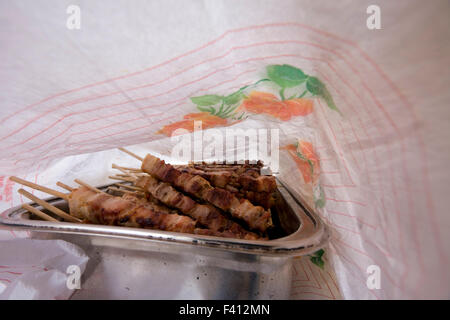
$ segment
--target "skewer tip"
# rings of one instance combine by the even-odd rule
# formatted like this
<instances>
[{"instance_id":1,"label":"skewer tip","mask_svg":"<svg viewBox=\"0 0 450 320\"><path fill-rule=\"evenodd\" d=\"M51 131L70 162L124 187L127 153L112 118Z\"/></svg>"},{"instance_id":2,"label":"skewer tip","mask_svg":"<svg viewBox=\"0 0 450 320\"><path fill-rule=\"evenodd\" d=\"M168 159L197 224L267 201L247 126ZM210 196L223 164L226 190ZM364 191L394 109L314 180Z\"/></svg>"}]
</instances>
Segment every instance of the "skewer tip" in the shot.
<instances>
[{"instance_id":1,"label":"skewer tip","mask_svg":"<svg viewBox=\"0 0 450 320\"><path fill-rule=\"evenodd\" d=\"M74 179L74 183L75 182L80 185L88 188L98 193L105 193L99 189L84 182L78 179Z\"/></svg>"},{"instance_id":2,"label":"skewer tip","mask_svg":"<svg viewBox=\"0 0 450 320\"><path fill-rule=\"evenodd\" d=\"M56 184L56 185L65 189L71 192L75 189L59 181Z\"/></svg>"},{"instance_id":3,"label":"skewer tip","mask_svg":"<svg viewBox=\"0 0 450 320\"><path fill-rule=\"evenodd\" d=\"M145 160L144 159L136 154L122 147L119 147L118 149L123 152L124 152L141 161Z\"/></svg>"},{"instance_id":4,"label":"skewer tip","mask_svg":"<svg viewBox=\"0 0 450 320\"><path fill-rule=\"evenodd\" d=\"M60 209L56 207L44 200L37 197L32 194L21 188L21 189L18 190L18 193L22 194L22 195L40 205L44 208L50 211L59 216L65 220L72 222L81 222L81 220L68 214Z\"/></svg>"},{"instance_id":5,"label":"skewer tip","mask_svg":"<svg viewBox=\"0 0 450 320\"><path fill-rule=\"evenodd\" d=\"M22 208L23 208L41 218L42 219L47 220L45 221L57 222L59 223L60 221L44 213L38 209L28 204L24 203L23 205L22 203Z\"/></svg>"},{"instance_id":6,"label":"skewer tip","mask_svg":"<svg viewBox=\"0 0 450 320\"><path fill-rule=\"evenodd\" d=\"M34 189L37 190L50 194L54 196L59 197L66 200L68 199L68 195L64 193L39 185L23 179L19 178L15 176L12 176L8 179L15 182Z\"/></svg>"}]
</instances>

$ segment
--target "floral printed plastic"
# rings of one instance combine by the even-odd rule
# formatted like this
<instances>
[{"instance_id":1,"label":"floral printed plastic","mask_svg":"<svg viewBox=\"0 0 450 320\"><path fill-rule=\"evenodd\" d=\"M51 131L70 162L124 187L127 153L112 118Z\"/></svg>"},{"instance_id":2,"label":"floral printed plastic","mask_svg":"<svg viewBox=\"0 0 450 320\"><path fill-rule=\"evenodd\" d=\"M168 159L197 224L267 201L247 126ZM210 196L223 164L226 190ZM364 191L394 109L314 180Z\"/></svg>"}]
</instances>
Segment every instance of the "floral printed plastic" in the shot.
<instances>
[{"instance_id":1,"label":"floral printed plastic","mask_svg":"<svg viewBox=\"0 0 450 320\"><path fill-rule=\"evenodd\" d=\"M255 1L190 1L174 11L172 2L137 2L132 5L118 1L113 9L97 1L81 2L81 29L67 29L64 23L67 16L65 3L16 1L12 4L1 4L1 15L11 19L1 19L0 100L0 210L25 202L16 192L19 187L7 179L10 174L53 187L57 180L69 184L78 177L96 185L108 182L112 162L133 166L138 164L114 149L123 145L142 155L151 152L171 162L181 161L170 155L179 138L170 138L179 128L186 131L193 147L211 132L224 132L228 129L278 129L278 147L280 176L316 209L333 231L329 248L310 256L314 269L301 258L294 268L293 298L337 298L340 290L344 298L370 299L423 298L448 298L449 217L448 210L449 160L448 120L450 47L447 22L448 2L438 1L432 5L419 1L400 2L380 1L382 29L370 30L366 24L368 4L360 1L337 2L327 1L266 1L263 5ZM28 236L24 233L1 230L2 239ZM334 268L336 278L328 268L321 269L324 260ZM12 274L2 274L0 278L11 281ZM195 130L197 121L202 121L202 130ZM246 151L232 146L239 156Z\"/></svg>"}]
</instances>

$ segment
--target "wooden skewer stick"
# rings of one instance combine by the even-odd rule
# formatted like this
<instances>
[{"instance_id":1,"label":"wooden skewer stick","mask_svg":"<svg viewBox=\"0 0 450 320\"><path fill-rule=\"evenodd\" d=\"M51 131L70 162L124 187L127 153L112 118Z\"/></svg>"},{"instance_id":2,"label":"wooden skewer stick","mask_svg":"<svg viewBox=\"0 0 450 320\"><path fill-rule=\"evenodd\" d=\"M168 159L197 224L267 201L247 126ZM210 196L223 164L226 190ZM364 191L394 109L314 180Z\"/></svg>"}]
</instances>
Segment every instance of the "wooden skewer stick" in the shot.
<instances>
[{"instance_id":1,"label":"wooden skewer stick","mask_svg":"<svg viewBox=\"0 0 450 320\"><path fill-rule=\"evenodd\" d=\"M22 179L14 176L9 177L10 180L29 187L55 196L63 199L68 200L68 195L64 193L55 190L42 186L36 184Z\"/></svg>"},{"instance_id":2,"label":"wooden skewer stick","mask_svg":"<svg viewBox=\"0 0 450 320\"><path fill-rule=\"evenodd\" d=\"M139 172L144 172L139 168L135 168L129 167L119 166L115 164L112 164L112 168L123 169L128 171Z\"/></svg>"},{"instance_id":3,"label":"wooden skewer stick","mask_svg":"<svg viewBox=\"0 0 450 320\"><path fill-rule=\"evenodd\" d=\"M130 177L113 176L111 176L107 177L114 180L119 180L123 181L134 182L137 180Z\"/></svg>"},{"instance_id":4,"label":"wooden skewer stick","mask_svg":"<svg viewBox=\"0 0 450 320\"><path fill-rule=\"evenodd\" d=\"M127 185L119 183L116 183L116 185L121 187L124 188L131 189L129 190L143 191L143 189L139 187Z\"/></svg>"},{"instance_id":5,"label":"wooden skewer stick","mask_svg":"<svg viewBox=\"0 0 450 320\"><path fill-rule=\"evenodd\" d=\"M130 175L130 173L122 167L115 164L112 164L112 168L116 169L127 175Z\"/></svg>"},{"instance_id":6,"label":"wooden skewer stick","mask_svg":"<svg viewBox=\"0 0 450 320\"><path fill-rule=\"evenodd\" d=\"M55 184L71 192L76 189L74 188L73 188L59 181ZM69 214L71 214L70 211Z\"/></svg>"},{"instance_id":7,"label":"wooden skewer stick","mask_svg":"<svg viewBox=\"0 0 450 320\"><path fill-rule=\"evenodd\" d=\"M46 214L34 207L28 204L22 204L22 208L23 208L34 214L39 217L45 220L55 222L61 222L56 219Z\"/></svg>"},{"instance_id":8,"label":"wooden skewer stick","mask_svg":"<svg viewBox=\"0 0 450 320\"><path fill-rule=\"evenodd\" d=\"M72 222L76 222L81 223L81 220L78 219L68 214L60 209L56 207L37 197L23 189L19 189L18 192L26 197L40 205L46 209L50 211L64 219Z\"/></svg>"},{"instance_id":9,"label":"wooden skewer stick","mask_svg":"<svg viewBox=\"0 0 450 320\"><path fill-rule=\"evenodd\" d=\"M148 175L145 173L141 173L135 172L136 173L129 172L126 174L120 173L116 173L115 176L120 177L134 177L136 178L140 176L144 176Z\"/></svg>"},{"instance_id":10,"label":"wooden skewer stick","mask_svg":"<svg viewBox=\"0 0 450 320\"><path fill-rule=\"evenodd\" d=\"M129 176L137 177L141 176L145 176L149 174L145 173L133 172L135 173L129 172Z\"/></svg>"},{"instance_id":11,"label":"wooden skewer stick","mask_svg":"<svg viewBox=\"0 0 450 320\"><path fill-rule=\"evenodd\" d=\"M90 185L78 179L73 180L78 184L86 187L98 193L106 193L102 191L101 190Z\"/></svg>"},{"instance_id":12,"label":"wooden skewer stick","mask_svg":"<svg viewBox=\"0 0 450 320\"><path fill-rule=\"evenodd\" d=\"M110 186L107 189L107 191L112 190L110 191L115 191L125 193L132 193L134 192L130 191L114 187Z\"/></svg>"},{"instance_id":13,"label":"wooden skewer stick","mask_svg":"<svg viewBox=\"0 0 450 320\"><path fill-rule=\"evenodd\" d=\"M138 178L137 173L135 173L129 172L124 169L121 167L117 165L113 164L112 167L119 170L125 174L127 174L127 176L132 178L136 179Z\"/></svg>"},{"instance_id":14,"label":"wooden skewer stick","mask_svg":"<svg viewBox=\"0 0 450 320\"><path fill-rule=\"evenodd\" d=\"M124 148L117 148L121 151L126 153L139 160L142 162L144 160L143 158L128 150Z\"/></svg>"},{"instance_id":15,"label":"wooden skewer stick","mask_svg":"<svg viewBox=\"0 0 450 320\"><path fill-rule=\"evenodd\" d=\"M57 185L60 187L61 187L71 192L72 191L75 189L63 183L58 181L56 184Z\"/></svg>"},{"instance_id":16,"label":"wooden skewer stick","mask_svg":"<svg viewBox=\"0 0 450 320\"><path fill-rule=\"evenodd\" d=\"M130 174L126 173L128 174L116 173L115 176L124 177L130 177Z\"/></svg>"},{"instance_id":17,"label":"wooden skewer stick","mask_svg":"<svg viewBox=\"0 0 450 320\"><path fill-rule=\"evenodd\" d=\"M116 191L124 193L136 195L136 194L143 195L144 195L144 192L140 191L131 191L117 188L113 187L108 187L109 190Z\"/></svg>"}]
</instances>

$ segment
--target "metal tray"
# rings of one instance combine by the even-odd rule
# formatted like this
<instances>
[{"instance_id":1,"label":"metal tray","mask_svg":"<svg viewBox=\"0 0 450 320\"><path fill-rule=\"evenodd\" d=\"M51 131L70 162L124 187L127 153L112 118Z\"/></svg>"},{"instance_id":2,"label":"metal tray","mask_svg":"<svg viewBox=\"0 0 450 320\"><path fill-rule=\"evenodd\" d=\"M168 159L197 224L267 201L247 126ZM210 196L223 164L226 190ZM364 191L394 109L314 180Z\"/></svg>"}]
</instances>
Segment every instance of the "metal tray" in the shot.
<instances>
[{"instance_id":1,"label":"metal tray","mask_svg":"<svg viewBox=\"0 0 450 320\"><path fill-rule=\"evenodd\" d=\"M82 288L75 293L72 298L119 299L135 298L177 299L288 299L291 285L291 263L294 256L307 255L323 247L329 239L328 230L319 217L309 208L301 203L299 196L295 194L277 178L278 191L274 214L276 218L279 238L267 241L254 241L203 236L146 229L88 224L58 223L32 219L30 214L19 206L8 210L0 215L0 224L30 231L32 238L45 239L62 239L80 246L90 258L87 268L83 276ZM48 198L47 202L67 211L67 202L60 198ZM37 208L49 214L46 210L34 204Z\"/></svg>"}]
</instances>

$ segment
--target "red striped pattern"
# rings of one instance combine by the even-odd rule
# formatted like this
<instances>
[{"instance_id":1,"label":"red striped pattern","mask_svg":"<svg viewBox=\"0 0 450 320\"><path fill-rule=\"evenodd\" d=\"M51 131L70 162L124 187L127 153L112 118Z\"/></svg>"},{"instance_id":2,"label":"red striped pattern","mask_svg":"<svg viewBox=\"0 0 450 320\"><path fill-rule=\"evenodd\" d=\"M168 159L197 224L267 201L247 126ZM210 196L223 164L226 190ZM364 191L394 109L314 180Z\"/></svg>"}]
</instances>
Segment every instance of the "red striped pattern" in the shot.
<instances>
[{"instance_id":1,"label":"red striped pattern","mask_svg":"<svg viewBox=\"0 0 450 320\"><path fill-rule=\"evenodd\" d=\"M295 259L293 266L293 281L291 298L304 300L311 299L319 299L334 300L342 298L334 275L328 270L329 266L324 270L321 269L311 263L308 259L308 257L303 257L300 259Z\"/></svg>"},{"instance_id":2,"label":"red striped pattern","mask_svg":"<svg viewBox=\"0 0 450 320\"><path fill-rule=\"evenodd\" d=\"M379 265L386 271L391 253L399 250L402 264L395 277L389 274L390 283L404 292L411 265L417 265L420 271L425 271L424 250L421 246L419 226L415 222L419 214L425 214L429 217L423 221L430 224L435 245L431 250L436 250L442 266L448 261L441 240L431 193L427 163L426 147L420 132L412 132L405 136L393 117L394 113L405 121L416 122L417 116L408 100L374 61L353 42L330 33L297 23L276 23L230 30L202 46L155 66L133 73L57 93L21 108L2 118L0 124L4 125L1 138L3 159L14 159L17 170L26 168L37 159L49 162L57 157L96 150L97 146L108 148L131 141L137 143L159 138L153 133L158 127L177 119L181 113L193 109L187 98L200 91L221 90L222 85L243 81L240 76L255 80L265 63L288 63L313 70L326 83L344 116L338 119L320 100L316 100L316 111L313 116L323 125L324 147L318 151L322 162L336 159L336 166L322 172L327 202L326 212L332 214L331 228L343 237L335 238L336 253L351 266L356 260ZM421 150L414 162L420 167L420 187L426 198L426 210L415 209L419 200L412 197L411 183L412 167L406 156L410 150ZM384 80L392 92L382 92L395 102L387 106L371 84ZM251 32L264 31L264 42L240 43L241 35ZM361 266L348 272L358 281L364 281L365 269ZM371 238L364 249L352 245L362 238ZM12 169L11 160L1 162L1 171ZM106 84L115 82L122 90L109 91ZM366 229L352 229L349 221L366 226ZM197 71L206 65L213 67L206 73ZM285 33L292 39L270 40L270 36L279 39ZM219 44L231 44L224 53ZM134 84L126 86L120 82L127 79L127 84L134 79ZM381 170L384 158L388 165L385 171ZM3 186L2 201L8 198ZM389 290L383 290L383 297L389 297ZM57 118L47 118L57 110ZM381 236L369 237L374 232L380 232ZM403 182L405 190L400 190L399 180ZM390 224L377 225L384 220L388 220ZM379 297L377 293L370 291L369 295ZM243 60L238 54L251 57ZM319 291L317 295L331 296ZM125 92L126 99L118 100ZM326 284L330 289L336 284ZM315 276L327 277L326 273Z\"/></svg>"}]
</instances>

